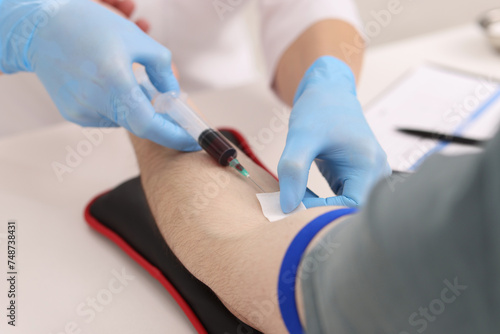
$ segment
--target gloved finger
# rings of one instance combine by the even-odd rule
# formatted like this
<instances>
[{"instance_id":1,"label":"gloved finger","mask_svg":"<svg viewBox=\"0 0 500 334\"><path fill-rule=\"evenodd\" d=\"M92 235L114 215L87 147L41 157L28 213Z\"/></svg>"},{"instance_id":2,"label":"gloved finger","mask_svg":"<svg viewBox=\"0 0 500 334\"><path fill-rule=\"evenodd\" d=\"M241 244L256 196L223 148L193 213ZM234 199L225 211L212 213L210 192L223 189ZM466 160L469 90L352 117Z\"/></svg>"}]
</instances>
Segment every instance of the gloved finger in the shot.
<instances>
[{"instance_id":1,"label":"gloved finger","mask_svg":"<svg viewBox=\"0 0 500 334\"><path fill-rule=\"evenodd\" d=\"M163 146L169 147L181 151L195 151L201 149L196 141L182 128L156 112L148 98L138 84L133 84L133 88L125 89L123 93L117 95L122 97L114 101L115 109L115 122L124 127L137 136L143 138L148 139ZM133 77L133 73L129 74Z\"/></svg>"},{"instance_id":2,"label":"gloved finger","mask_svg":"<svg viewBox=\"0 0 500 334\"><path fill-rule=\"evenodd\" d=\"M162 115L155 112L151 104L144 104L139 107L128 117L127 122L132 132L139 137L148 139L163 146L169 147L181 151L197 151L201 149L197 142L182 128L178 125L173 123Z\"/></svg>"},{"instance_id":3,"label":"gloved finger","mask_svg":"<svg viewBox=\"0 0 500 334\"><path fill-rule=\"evenodd\" d=\"M178 125L172 122L162 114L155 113L147 126L148 129L143 137L164 146L169 147L181 151L188 151L186 152L202 150L201 148L195 140L182 128Z\"/></svg>"},{"instance_id":4,"label":"gloved finger","mask_svg":"<svg viewBox=\"0 0 500 334\"><path fill-rule=\"evenodd\" d=\"M178 82L174 75L172 68L171 55L170 51L156 42L152 40L151 41L147 50L141 50L138 57L134 60L145 66L149 79L156 89L162 93L169 91L174 91L178 92L180 90Z\"/></svg>"},{"instance_id":5,"label":"gloved finger","mask_svg":"<svg viewBox=\"0 0 500 334\"><path fill-rule=\"evenodd\" d=\"M353 175L344 181L341 193L337 193L337 195L341 195L352 200L359 205L363 205L367 198L370 192L377 182L386 177L391 176L392 170L386 159L384 159L384 162L378 165L380 167L375 166L367 170L363 170L353 174Z\"/></svg>"},{"instance_id":6,"label":"gloved finger","mask_svg":"<svg viewBox=\"0 0 500 334\"><path fill-rule=\"evenodd\" d=\"M318 198L319 196L311 190L308 188L307 187L304 195L304 198Z\"/></svg>"},{"instance_id":7,"label":"gloved finger","mask_svg":"<svg viewBox=\"0 0 500 334\"><path fill-rule=\"evenodd\" d=\"M149 101L153 101L152 100L158 92L152 87L150 83L141 83L139 86Z\"/></svg>"},{"instance_id":8,"label":"gloved finger","mask_svg":"<svg viewBox=\"0 0 500 334\"><path fill-rule=\"evenodd\" d=\"M93 91L85 90L83 94L78 81L76 80L68 80L62 85L58 85L54 90L49 90L49 93L52 97L60 113L66 120L84 127L98 127L102 119L106 117L98 112L93 104L89 103L87 99L79 98L84 95L92 95Z\"/></svg>"},{"instance_id":9,"label":"gloved finger","mask_svg":"<svg viewBox=\"0 0 500 334\"><path fill-rule=\"evenodd\" d=\"M97 126L97 127L104 128L110 128L119 127L121 126L117 124L105 117L102 117Z\"/></svg>"},{"instance_id":10,"label":"gloved finger","mask_svg":"<svg viewBox=\"0 0 500 334\"><path fill-rule=\"evenodd\" d=\"M383 177L389 176L392 172L388 163L385 163L385 167L377 172L374 172L375 169L363 172L359 172L354 177L352 176L338 185L338 196L326 198L311 198L306 196L302 201L307 208L319 206L339 206L358 207L363 204L370 192L376 182Z\"/></svg>"},{"instance_id":11,"label":"gloved finger","mask_svg":"<svg viewBox=\"0 0 500 334\"><path fill-rule=\"evenodd\" d=\"M157 113L150 114L150 109L153 106L146 106L143 108L139 108L137 112L130 116L127 122L130 126L130 130L136 135L142 138L148 139L161 145L167 147L181 151L196 151L201 149L197 142L182 128L169 120L162 115Z\"/></svg>"},{"instance_id":12,"label":"gloved finger","mask_svg":"<svg viewBox=\"0 0 500 334\"><path fill-rule=\"evenodd\" d=\"M326 198L321 198L307 197L303 199L303 204L308 208L316 207L321 206L339 206L356 207L360 206L354 200L345 196L339 195L341 196L337 196Z\"/></svg>"},{"instance_id":13,"label":"gloved finger","mask_svg":"<svg viewBox=\"0 0 500 334\"><path fill-rule=\"evenodd\" d=\"M351 200L345 203L351 203L356 205L348 205L351 206L358 206L363 204L369 192L378 178L369 171L361 172L351 177L343 182L343 186L341 192L337 194L345 198Z\"/></svg>"},{"instance_id":14,"label":"gloved finger","mask_svg":"<svg viewBox=\"0 0 500 334\"><path fill-rule=\"evenodd\" d=\"M117 124L105 117L100 117L97 121L97 119L79 124L83 127L88 127L107 128L116 128L121 126Z\"/></svg>"},{"instance_id":15,"label":"gloved finger","mask_svg":"<svg viewBox=\"0 0 500 334\"><path fill-rule=\"evenodd\" d=\"M84 115L85 118L73 119L66 119L83 127L118 127L120 126L111 121L107 118L102 116L88 117L88 115Z\"/></svg>"},{"instance_id":16,"label":"gloved finger","mask_svg":"<svg viewBox=\"0 0 500 334\"><path fill-rule=\"evenodd\" d=\"M310 141L300 136L294 136L289 134L285 148L278 165L278 174L280 189L280 201L281 207L284 213L288 213L294 210L300 203L305 193L310 167L317 154L311 145Z\"/></svg>"},{"instance_id":17,"label":"gloved finger","mask_svg":"<svg viewBox=\"0 0 500 334\"><path fill-rule=\"evenodd\" d=\"M75 109L71 112L67 112L72 109L65 104L61 107L59 107L59 103L55 103L57 104L62 116L67 120L71 122L79 125L83 127L117 127L118 125L111 121L106 117L101 115L93 110L85 108L81 106L78 110Z\"/></svg>"}]
</instances>

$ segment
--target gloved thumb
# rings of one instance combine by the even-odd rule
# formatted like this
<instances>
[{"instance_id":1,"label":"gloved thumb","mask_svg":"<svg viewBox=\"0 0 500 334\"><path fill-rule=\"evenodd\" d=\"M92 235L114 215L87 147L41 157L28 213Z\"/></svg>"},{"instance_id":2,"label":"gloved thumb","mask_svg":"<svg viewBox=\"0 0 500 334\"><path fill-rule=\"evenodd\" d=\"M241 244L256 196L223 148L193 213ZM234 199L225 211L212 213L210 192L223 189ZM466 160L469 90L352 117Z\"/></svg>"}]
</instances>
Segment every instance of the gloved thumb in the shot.
<instances>
[{"instance_id":1,"label":"gloved thumb","mask_svg":"<svg viewBox=\"0 0 500 334\"><path fill-rule=\"evenodd\" d=\"M164 115L155 112L153 105L150 102L144 88L136 84L132 73L128 83L123 86L122 93L118 93L117 96L122 97L117 99L113 104L115 107L116 121L119 125L124 127L137 136L143 138L148 139L160 145L182 151L193 151L201 149L196 141L182 128Z\"/></svg>"},{"instance_id":2,"label":"gloved thumb","mask_svg":"<svg viewBox=\"0 0 500 334\"><path fill-rule=\"evenodd\" d=\"M307 208L319 206L335 206L358 207L362 205L369 191L373 182L370 175L365 175L369 172L364 172L343 181L337 196L326 198L308 198L303 200L304 204Z\"/></svg>"},{"instance_id":3,"label":"gloved thumb","mask_svg":"<svg viewBox=\"0 0 500 334\"><path fill-rule=\"evenodd\" d=\"M323 198L304 198L303 203L307 209L308 208L322 206L339 206L354 207L358 207L359 205L357 202L350 198L342 195L338 196Z\"/></svg>"},{"instance_id":4,"label":"gloved thumb","mask_svg":"<svg viewBox=\"0 0 500 334\"><path fill-rule=\"evenodd\" d=\"M158 91L162 93L169 91L174 91L178 92L180 90L178 82L174 75L172 67L172 57L170 51L154 41L150 51L141 57L140 63L145 66L147 74L151 82Z\"/></svg>"},{"instance_id":5,"label":"gloved thumb","mask_svg":"<svg viewBox=\"0 0 500 334\"><path fill-rule=\"evenodd\" d=\"M312 163L317 154L311 150L311 146L307 139L295 138L289 134L285 148L278 165L278 174L280 189L280 202L283 213L288 213L294 210L300 203L305 194L309 172Z\"/></svg>"}]
</instances>

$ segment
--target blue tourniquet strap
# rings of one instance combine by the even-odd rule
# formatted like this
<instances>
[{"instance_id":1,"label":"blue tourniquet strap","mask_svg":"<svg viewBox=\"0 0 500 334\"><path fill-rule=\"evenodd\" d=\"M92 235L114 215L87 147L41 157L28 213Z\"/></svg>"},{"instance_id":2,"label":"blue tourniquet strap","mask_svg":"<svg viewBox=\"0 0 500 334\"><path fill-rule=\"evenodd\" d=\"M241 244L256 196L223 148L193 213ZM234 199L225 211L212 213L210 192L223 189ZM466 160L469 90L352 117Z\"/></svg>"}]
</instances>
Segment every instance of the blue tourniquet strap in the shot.
<instances>
[{"instance_id":1,"label":"blue tourniquet strap","mask_svg":"<svg viewBox=\"0 0 500 334\"><path fill-rule=\"evenodd\" d=\"M311 241L317 234L320 230L330 223L339 218L357 212L356 208L346 208L328 212L314 219L301 230L295 237L289 246L282 262L279 277L278 288L278 292L281 315L290 334L302 334L304 333L299 316L295 296L296 276L299 265L303 254Z\"/></svg>"}]
</instances>

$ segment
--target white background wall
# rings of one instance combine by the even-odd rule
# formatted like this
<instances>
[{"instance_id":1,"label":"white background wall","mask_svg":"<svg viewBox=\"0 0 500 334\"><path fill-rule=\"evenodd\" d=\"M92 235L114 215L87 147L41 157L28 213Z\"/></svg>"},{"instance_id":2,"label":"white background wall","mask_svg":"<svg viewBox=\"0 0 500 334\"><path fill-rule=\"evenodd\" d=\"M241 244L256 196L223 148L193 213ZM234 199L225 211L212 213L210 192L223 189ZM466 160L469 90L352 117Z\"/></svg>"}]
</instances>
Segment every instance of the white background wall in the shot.
<instances>
[{"instance_id":1,"label":"white background wall","mask_svg":"<svg viewBox=\"0 0 500 334\"><path fill-rule=\"evenodd\" d=\"M500 6L500 0L399 0L402 9L400 13L392 16L389 24L381 30L380 34L372 39L371 45L374 45L434 31L448 27L465 23L475 21L479 15L489 9ZM356 0L361 16L365 24L374 20L374 12L378 12L387 9L391 0Z\"/></svg>"},{"instance_id":2,"label":"white background wall","mask_svg":"<svg viewBox=\"0 0 500 334\"><path fill-rule=\"evenodd\" d=\"M477 22L478 17L488 10L493 8L500 7L500 0L353 0L357 3L360 15L364 23L365 27L371 22L377 22L376 15L382 11L387 11L392 1L399 1L401 10L395 15L391 15L388 23L380 29L379 33L370 35L369 46L373 46L419 35L429 33L443 29L472 22ZM265 67L262 59L259 36L259 20L257 10L257 1L252 2L247 9L247 18L252 32L256 55L258 69L261 73L265 73Z\"/></svg>"}]
</instances>

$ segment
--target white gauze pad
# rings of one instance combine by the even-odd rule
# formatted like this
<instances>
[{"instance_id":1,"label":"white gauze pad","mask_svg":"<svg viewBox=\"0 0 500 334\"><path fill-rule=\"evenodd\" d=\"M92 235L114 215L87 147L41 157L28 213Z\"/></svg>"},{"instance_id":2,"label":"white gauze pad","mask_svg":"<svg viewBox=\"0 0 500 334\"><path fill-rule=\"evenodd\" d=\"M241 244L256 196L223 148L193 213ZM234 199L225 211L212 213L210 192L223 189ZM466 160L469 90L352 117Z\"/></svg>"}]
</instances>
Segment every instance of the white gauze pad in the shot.
<instances>
[{"instance_id":1,"label":"white gauze pad","mask_svg":"<svg viewBox=\"0 0 500 334\"><path fill-rule=\"evenodd\" d=\"M262 193L256 194L261 206L264 216L271 222L273 222L284 218L290 215L302 211L307 209L302 202L299 205L296 209L286 215L281 209L280 202L280 192L275 192L273 193Z\"/></svg>"}]
</instances>

